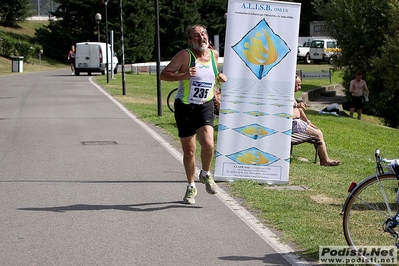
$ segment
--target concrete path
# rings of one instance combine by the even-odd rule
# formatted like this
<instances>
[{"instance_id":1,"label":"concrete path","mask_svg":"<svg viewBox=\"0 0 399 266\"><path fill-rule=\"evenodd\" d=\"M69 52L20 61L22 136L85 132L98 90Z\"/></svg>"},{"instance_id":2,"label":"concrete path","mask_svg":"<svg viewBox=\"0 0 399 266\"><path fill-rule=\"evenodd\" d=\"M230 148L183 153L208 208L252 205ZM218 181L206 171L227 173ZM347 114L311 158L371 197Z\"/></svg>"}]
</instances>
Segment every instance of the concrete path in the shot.
<instances>
[{"instance_id":1,"label":"concrete path","mask_svg":"<svg viewBox=\"0 0 399 266\"><path fill-rule=\"evenodd\" d=\"M220 265L310 265L298 257L290 247L281 243L275 234L263 225L222 190L217 196L208 195L203 186L198 183L199 192L196 205L188 206L181 203L186 184L180 153L169 144L168 138L137 119L98 87L91 83L88 76L71 76L68 69L38 73L21 73L0 77L0 266L37 265Z\"/></svg>"},{"instance_id":2,"label":"concrete path","mask_svg":"<svg viewBox=\"0 0 399 266\"><path fill-rule=\"evenodd\" d=\"M337 103L340 111L340 115L344 115L343 108L342 104L348 100L345 95L343 86L336 84L334 85L328 86L324 88L320 88L309 91L304 93L301 97L302 101L303 100L308 104L309 108L317 111L321 111L326 107L334 103Z\"/></svg>"}]
</instances>

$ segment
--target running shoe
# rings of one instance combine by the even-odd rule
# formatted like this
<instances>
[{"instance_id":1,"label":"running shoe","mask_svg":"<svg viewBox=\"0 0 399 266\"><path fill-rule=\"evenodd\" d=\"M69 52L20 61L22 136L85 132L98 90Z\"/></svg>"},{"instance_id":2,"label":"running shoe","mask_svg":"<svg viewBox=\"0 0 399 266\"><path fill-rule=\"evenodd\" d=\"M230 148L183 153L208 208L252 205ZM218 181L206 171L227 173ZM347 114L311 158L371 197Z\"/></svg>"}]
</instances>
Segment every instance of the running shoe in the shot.
<instances>
[{"instance_id":1,"label":"running shoe","mask_svg":"<svg viewBox=\"0 0 399 266\"><path fill-rule=\"evenodd\" d=\"M195 198L194 198L197 194L197 189L195 187L191 186L187 186L187 187L185 195L183 199L183 203L186 204L195 204Z\"/></svg>"},{"instance_id":2,"label":"running shoe","mask_svg":"<svg viewBox=\"0 0 399 266\"><path fill-rule=\"evenodd\" d=\"M205 184L205 186L207 193L212 194L216 194L217 192L217 186L213 179L211 175L202 176L202 169L199 176L201 183Z\"/></svg>"}]
</instances>

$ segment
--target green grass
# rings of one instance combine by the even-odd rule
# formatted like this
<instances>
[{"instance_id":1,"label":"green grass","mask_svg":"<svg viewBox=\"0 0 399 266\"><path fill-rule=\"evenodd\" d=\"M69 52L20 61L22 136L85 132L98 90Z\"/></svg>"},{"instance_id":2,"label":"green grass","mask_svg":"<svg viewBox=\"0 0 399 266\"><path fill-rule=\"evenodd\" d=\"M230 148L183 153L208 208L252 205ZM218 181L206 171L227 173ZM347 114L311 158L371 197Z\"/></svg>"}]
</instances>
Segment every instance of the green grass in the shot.
<instances>
[{"instance_id":1,"label":"green grass","mask_svg":"<svg viewBox=\"0 0 399 266\"><path fill-rule=\"evenodd\" d=\"M8 27L0 26L0 35L5 34L10 36L14 38L20 39L28 41L33 37L35 33L35 29L39 28L45 25L48 25L49 22L47 20L45 21L38 21L30 20L28 21L23 22L18 26L20 27L12 28Z\"/></svg>"},{"instance_id":2,"label":"green grass","mask_svg":"<svg viewBox=\"0 0 399 266\"><path fill-rule=\"evenodd\" d=\"M21 23L19 28L12 28L0 26L0 37L3 35L7 35L17 39L20 39L28 41L34 36L36 29L48 24L48 21L26 21ZM51 70L55 68L60 68L69 67L68 63L61 63L46 57L44 52L44 54L39 61L39 57L31 58L30 57L27 63L24 59L23 72L33 72ZM5 58L0 56L0 75L17 74L12 72L12 62L9 58ZM67 50L65 54L67 54Z\"/></svg>"},{"instance_id":3,"label":"green grass","mask_svg":"<svg viewBox=\"0 0 399 266\"><path fill-rule=\"evenodd\" d=\"M44 71L53 70L59 68L67 68L70 66L67 64L61 63L57 61L48 58L44 56L43 55L41 61L37 58L30 58L28 63L24 61L23 66L23 72L33 72ZM0 75L18 74L20 73L12 72L12 62L9 58L0 57Z\"/></svg>"},{"instance_id":4,"label":"green grass","mask_svg":"<svg viewBox=\"0 0 399 266\"><path fill-rule=\"evenodd\" d=\"M281 231L283 240L288 243L292 243L305 255L314 258L318 258L318 248L322 245L346 245L343 235L341 209L347 195L347 189L352 180L357 182L374 173L374 148L380 148L384 157L398 158L399 149L396 142L399 138L399 131L368 122L369 119L373 121L378 119L365 115L362 121L342 116L319 115L316 111L307 110L307 115L313 123L321 128L324 134L329 154L332 159L339 159L343 163L337 167L322 167L313 163L314 149L310 144L295 145L291 160L289 184L308 188L302 191L269 189L271 186L250 181L241 181L223 185L233 196L242 199L246 208L254 210L262 221ZM176 83L163 82L162 91L163 115L159 117L157 107L156 78L147 74L135 75L126 73L126 96L122 95L121 75L117 73L116 78L106 85L105 76L97 76L96 81L104 87L133 113L145 122L159 126L178 141L173 115L166 107L166 97L168 92L176 87ZM306 87L317 87L323 84L328 86L329 80L313 81L306 81Z\"/></svg>"}]
</instances>

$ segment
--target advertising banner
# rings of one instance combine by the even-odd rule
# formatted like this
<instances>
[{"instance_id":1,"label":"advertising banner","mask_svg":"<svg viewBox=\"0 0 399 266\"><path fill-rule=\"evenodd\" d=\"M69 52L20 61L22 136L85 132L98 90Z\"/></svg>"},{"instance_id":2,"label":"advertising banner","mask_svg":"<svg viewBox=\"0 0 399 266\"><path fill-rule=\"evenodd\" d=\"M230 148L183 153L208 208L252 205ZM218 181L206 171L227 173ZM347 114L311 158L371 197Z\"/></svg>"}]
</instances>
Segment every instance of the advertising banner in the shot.
<instances>
[{"instance_id":1,"label":"advertising banner","mask_svg":"<svg viewBox=\"0 0 399 266\"><path fill-rule=\"evenodd\" d=\"M300 11L300 4L288 2L229 0L227 18L226 38L223 71L228 77L228 81L222 85L221 105L219 119L216 155L215 181L232 181L244 179L251 179L262 183L279 184L285 184L289 182L290 145L293 107Z\"/></svg>"}]
</instances>

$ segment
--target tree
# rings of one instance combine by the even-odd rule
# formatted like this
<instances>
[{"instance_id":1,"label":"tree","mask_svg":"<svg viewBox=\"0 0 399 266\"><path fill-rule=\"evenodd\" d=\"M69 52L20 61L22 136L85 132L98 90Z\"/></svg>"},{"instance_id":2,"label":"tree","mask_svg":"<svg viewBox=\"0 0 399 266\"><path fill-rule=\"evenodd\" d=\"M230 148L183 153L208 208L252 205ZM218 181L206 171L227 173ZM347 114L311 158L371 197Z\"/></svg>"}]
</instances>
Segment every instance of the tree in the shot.
<instances>
[{"instance_id":1,"label":"tree","mask_svg":"<svg viewBox=\"0 0 399 266\"><path fill-rule=\"evenodd\" d=\"M84 1L76 0L58 0L59 5L56 11L50 13L58 19L50 20L50 24L36 31L35 41L43 45L45 51L48 56L56 59L65 61L65 56L71 45L78 42L97 41L98 25L94 18L96 13L102 14L102 19L100 23L100 40L104 43L106 39L105 30L106 15L105 17L105 6L103 0L88 0ZM124 33L126 61L131 62L151 60L154 42L154 20L153 1L126 1L123 7L124 25ZM114 43L116 52L120 51L120 19L119 1L112 0L107 3L108 31L114 30ZM55 40L60 45L54 45Z\"/></svg>"},{"instance_id":2,"label":"tree","mask_svg":"<svg viewBox=\"0 0 399 266\"><path fill-rule=\"evenodd\" d=\"M97 41L97 24L94 18L96 13L102 13L102 19L100 23L101 41L105 42L105 8L103 0L57 0L58 6L56 11L49 13L57 18L44 27L37 30L35 41L41 44L49 57L65 61L65 55L72 43L87 41ZM160 44L162 60L169 60L180 50L188 46L185 34L185 27L190 24L203 23L208 25L208 31L211 36L225 32L225 26L224 15L227 11L227 0L206 1L164 0L159 0L160 14ZM137 1L123 1L125 55L125 61L129 63L151 61L155 60L155 0ZM107 5L108 23L108 29L114 31L115 48L117 55L120 50L120 39L119 0L110 0ZM54 45L55 39L58 45Z\"/></svg>"},{"instance_id":3,"label":"tree","mask_svg":"<svg viewBox=\"0 0 399 266\"><path fill-rule=\"evenodd\" d=\"M155 11L154 1L124 1L123 4L124 28L125 56L126 62L143 62L153 60L154 41L155 31ZM120 33L119 10L118 8L117 11L112 15L118 20L114 20L110 23L115 31L115 46L118 52L120 49ZM119 1L113 0L116 5L119 6ZM106 18L103 15L103 20Z\"/></svg>"},{"instance_id":4,"label":"tree","mask_svg":"<svg viewBox=\"0 0 399 266\"><path fill-rule=\"evenodd\" d=\"M174 1L160 0L160 38L161 56L162 60L169 60L180 50L188 47L187 39L185 35L185 30L188 25L199 23L203 23L201 20L200 13L197 11L200 10L200 1L194 1L176 0Z\"/></svg>"},{"instance_id":5,"label":"tree","mask_svg":"<svg viewBox=\"0 0 399 266\"><path fill-rule=\"evenodd\" d=\"M296 2L300 2L301 4L301 12L300 21L299 36L310 36L310 22L317 21L321 20L321 19L320 15L316 11L311 1L307 0L301 0L299 1L293 1Z\"/></svg>"},{"instance_id":6,"label":"tree","mask_svg":"<svg viewBox=\"0 0 399 266\"><path fill-rule=\"evenodd\" d=\"M398 94L399 76L396 74L399 57L399 49L396 47L399 40L399 32L398 19L399 5L396 0L389 0L385 1L375 0L354 0L350 1L342 0L332 0L328 1L318 0L314 0L313 3L320 14L325 20L327 24L329 35L337 40L342 50L339 56L335 58L335 67L343 72L343 87L348 88L350 80L354 78L356 72L361 71L370 88L370 102L367 104L365 112L380 116L385 124L396 129L399 125L399 112L394 113L391 111L399 108Z\"/></svg>"},{"instance_id":7,"label":"tree","mask_svg":"<svg viewBox=\"0 0 399 266\"><path fill-rule=\"evenodd\" d=\"M17 27L19 23L23 21L28 17L32 15L32 8L30 4L30 0L2 0L0 3L0 24L7 27Z\"/></svg>"},{"instance_id":8,"label":"tree","mask_svg":"<svg viewBox=\"0 0 399 266\"><path fill-rule=\"evenodd\" d=\"M213 39L215 35L219 35L220 39L220 55L223 56L224 54L224 48L226 28L226 20L225 15L227 12L228 0L217 0L219 1L211 0L202 0L202 6L199 11L200 11L201 17L208 28L208 31L210 39Z\"/></svg>"}]
</instances>

